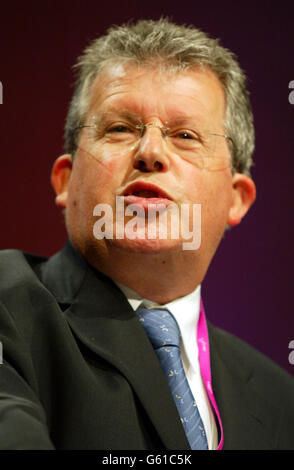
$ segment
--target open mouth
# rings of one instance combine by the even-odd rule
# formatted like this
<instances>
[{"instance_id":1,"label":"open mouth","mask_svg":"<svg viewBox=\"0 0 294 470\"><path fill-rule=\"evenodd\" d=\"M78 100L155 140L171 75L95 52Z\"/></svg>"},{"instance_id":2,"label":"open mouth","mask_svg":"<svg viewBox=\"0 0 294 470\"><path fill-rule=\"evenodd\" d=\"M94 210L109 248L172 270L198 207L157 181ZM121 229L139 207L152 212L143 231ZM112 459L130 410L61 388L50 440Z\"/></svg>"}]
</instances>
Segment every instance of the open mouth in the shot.
<instances>
[{"instance_id":1,"label":"open mouth","mask_svg":"<svg viewBox=\"0 0 294 470\"><path fill-rule=\"evenodd\" d=\"M127 187L122 196L129 197L145 199L165 201L167 200L172 201L171 197L164 191L160 188L155 185L148 183L144 183L139 182L131 184Z\"/></svg>"},{"instance_id":2,"label":"open mouth","mask_svg":"<svg viewBox=\"0 0 294 470\"><path fill-rule=\"evenodd\" d=\"M158 198L158 193L154 191L142 190L138 191L134 191L131 195L143 198Z\"/></svg>"},{"instance_id":3,"label":"open mouth","mask_svg":"<svg viewBox=\"0 0 294 470\"><path fill-rule=\"evenodd\" d=\"M164 191L156 185L149 183L141 182L133 183L126 188L123 193L125 203L128 205L138 206L149 213L151 211L164 210L168 208L173 202L172 198Z\"/></svg>"}]
</instances>

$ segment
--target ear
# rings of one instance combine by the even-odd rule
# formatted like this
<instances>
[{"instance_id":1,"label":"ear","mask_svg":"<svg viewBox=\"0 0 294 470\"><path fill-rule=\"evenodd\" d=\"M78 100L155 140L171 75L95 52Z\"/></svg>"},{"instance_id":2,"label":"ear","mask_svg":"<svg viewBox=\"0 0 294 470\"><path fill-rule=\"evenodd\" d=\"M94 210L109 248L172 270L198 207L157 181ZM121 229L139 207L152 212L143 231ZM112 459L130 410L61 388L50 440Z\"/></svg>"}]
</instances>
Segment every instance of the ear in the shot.
<instances>
[{"instance_id":1,"label":"ear","mask_svg":"<svg viewBox=\"0 0 294 470\"><path fill-rule=\"evenodd\" d=\"M66 154L59 157L55 162L52 169L51 176L51 183L56 194L55 202L60 208L65 208L67 204L68 186L72 169L72 158L70 154Z\"/></svg>"},{"instance_id":2,"label":"ear","mask_svg":"<svg viewBox=\"0 0 294 470\"><path fill-rule=\"evenodd\" d=\"M232 177L232 204L229 213L228 221L227 222L230 226L234 226L240 223L243 217L244 217L255 200L256 196L256 188L254 183L252 179L246 175L237 173Z\"/></svg>"}]
</instances>

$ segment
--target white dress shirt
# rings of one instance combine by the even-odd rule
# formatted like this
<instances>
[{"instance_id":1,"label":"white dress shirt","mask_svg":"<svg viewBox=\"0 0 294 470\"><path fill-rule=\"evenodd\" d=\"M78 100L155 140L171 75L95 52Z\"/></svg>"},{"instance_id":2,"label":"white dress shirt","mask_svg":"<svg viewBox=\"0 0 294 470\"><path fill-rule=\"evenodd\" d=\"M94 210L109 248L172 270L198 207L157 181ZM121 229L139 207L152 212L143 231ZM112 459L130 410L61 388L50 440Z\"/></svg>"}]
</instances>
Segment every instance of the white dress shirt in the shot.
<instances>
[{"instance_id":1,"label":"white dress shirt","mask_svg":"<svg viewBox=\"0 0 294 470\"><path fill-rule=\"evenodd\" d=\"M216 424L213 412L202 380L198 355L197 334L197 328L200 311L200 285L191 293L164 305L160 305L150 300L142 298L141 296L129 288L119 283L116 283L126 296L130 304L135 311L139 308L164 308L168 309L177 321L181 334L180 350L184 368L191 390L198 407L206 433L208 444L208 448L212 450L216 449L218 445L218 436Z\"/></svg>"}]
</instances>

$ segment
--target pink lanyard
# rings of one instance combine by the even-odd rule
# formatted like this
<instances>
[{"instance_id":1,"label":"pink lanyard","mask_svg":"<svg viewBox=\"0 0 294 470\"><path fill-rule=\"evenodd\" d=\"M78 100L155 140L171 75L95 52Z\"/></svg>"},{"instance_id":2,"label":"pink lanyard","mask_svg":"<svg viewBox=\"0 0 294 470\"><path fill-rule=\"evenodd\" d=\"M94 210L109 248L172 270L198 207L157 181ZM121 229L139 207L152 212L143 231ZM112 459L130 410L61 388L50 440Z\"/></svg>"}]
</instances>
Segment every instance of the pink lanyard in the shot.
<instances>
[{"instance_id":1,"label":"pink lanyard","mask_svg":"<svg viewBox=\"0 0 294 470\"><path fill-rule=\"evenodd\" d=\"M207 394L209 398L211 404L217 417L219 425L221 432L221 438L217 450L221 450L223 447L224 438L223 440L223 429L221 420L219 412L214 395L212 386L210 362L209 341L206 319L203 304L201 298L200 305L200 314L198 324L197 335L197 339L199 354L199 358L201 374L203 379Z\"/></svg>"}]
</instances>

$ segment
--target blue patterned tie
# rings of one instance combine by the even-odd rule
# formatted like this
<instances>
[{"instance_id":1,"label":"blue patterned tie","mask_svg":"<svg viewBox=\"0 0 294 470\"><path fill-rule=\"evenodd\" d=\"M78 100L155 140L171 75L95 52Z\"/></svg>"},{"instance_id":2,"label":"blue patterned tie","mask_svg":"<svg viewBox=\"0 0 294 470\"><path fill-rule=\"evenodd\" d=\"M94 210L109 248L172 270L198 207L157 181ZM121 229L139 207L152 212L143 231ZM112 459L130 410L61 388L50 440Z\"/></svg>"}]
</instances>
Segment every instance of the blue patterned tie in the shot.
<instances>
[{"instance_id":1,"label":"blue patterned tie","mask_svg":"<svg viewBox=\"0 0 294 470\"><path fill-rule=\"evenodd\" d=\"M179 345L180 341L180 332L177 323L169 311L165 309L139 309L136 312L142 325L146 332L158 357L168 382L171 392L179 413L191 449L196 450L206 450L208 446L204 427L199 412L188 383L181 358Z\"/></svg>"}]
</instances>

